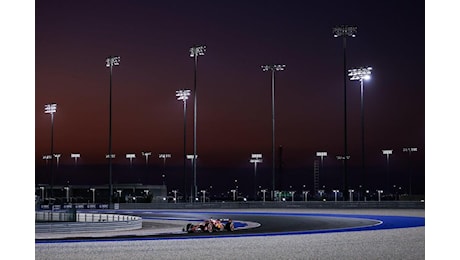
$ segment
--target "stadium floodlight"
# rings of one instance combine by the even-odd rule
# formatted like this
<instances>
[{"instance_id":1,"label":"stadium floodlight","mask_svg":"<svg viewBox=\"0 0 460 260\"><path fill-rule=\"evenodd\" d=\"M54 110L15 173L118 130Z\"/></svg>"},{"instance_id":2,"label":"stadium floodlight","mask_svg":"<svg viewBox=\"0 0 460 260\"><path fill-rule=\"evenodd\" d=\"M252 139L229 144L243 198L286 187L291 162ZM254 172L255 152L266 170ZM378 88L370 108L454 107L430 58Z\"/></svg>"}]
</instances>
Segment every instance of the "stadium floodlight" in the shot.
<instances>
[{"instance_id":1,"label":"stadium floodlight","mask_svg":"<svg viewBox=\"0 0 460 260\"><path fill-rule=\"evenodd\" d=\"M57 161L56 167L59 167L59 160L61 156L61 154L54 154L55 159L56 157L56 163Z\"/></svg>"},{"instance_id":2,"label":"stadium floodlight","mask_svg":"<svg viewBox=\"0 0 460 260\"><path fill-rule=\"evenodd\" d=\"M252 154L251 156L250 163L254 163L254 201L256 200L257 196L256 173L257 175L257 163L261 163L263 162L262 158L262 154Z\"/></svg>"},{"instance_id":3,"label":"stadium floodlight","mask_svg":"<svg viewBox=\"0 0 460 260\"><path fill-rule=\"evenodd\" d=\"M356 68L348 70L349 72L348 76L349 76L351 81L358 80L360 81L361 105L361 133L362 165L362 169L363 183L364 187L368 184L366 183L365 162L365 155L364 132L364 84L364 80L366 80L370 79L370 78L372 67L362 67L360 68ZM366 197L364 197L364 200L366 200Z\"/></svg>"},{"instance_id":4,"label":"stadium floodlight","mask_svg":"<svg viewBox=\"0 0 460 260\"><path fill-rule=\"evenodd\" d=\"M195 45L189 49L190 51L190 57L195 58L199 56L203 56L206 51L206 46L204 45Z\"/></svg>"},{"instance_id":5,"label":"stadium floodlight","mask_svg":"<svg viewBox=\"0 0 460 260\"><path fill-rule=\"evenodd\" d=\"M409 162L410 166L409 175L409 195L412 195L412 169L411 158L411 154L418 151L416 147L406 147L408 148L403 148L403 152L407 152L409 155Z\"/></svg>"},{"instance_id":6,"label":"stadium floodlight","mask_svg":"<svg viewBox=\"0 0 460 260\"><path fill-rule=\"evenodd\" d=\"M380 203L381 199L381 193L383 193L383 190L376 190L378 194L378 200Z\"/></svg>"},{"instance_id":7,"label":"stadium floodlight","mask_svg":"<svg viewBox=\"0 0 460 260\"><path fill-rule=\"evenodd\" d=\"M45 104L45 110L44 108L45 114L50 114L51 116L51 149L50 156L52 156L54 153L53 148L54 150L54 115L57 111L57 104L55 103L48 103L50 104ZM53 190L54 181L53 170L53 161L51 157L50 169L50 174L51 180L50 184L51 192L51 197L54 197Z\"/></svg>"},{"instance_id":8,"label":"stadium floodlight","mask_svg":"<svg viewBox=\"0 0 460 260\"><path fill-rule=\"evenodd\" d=\"M320 157L321 159L321 166L323 166L323 158L327 156L327 152L323 151L318 151L317 153L316 151L316 156Z\"/></svg>"},{"instance_id":9,"label":"stadium floodlight","mask_svg":"<svg viewBox=\"0 0 460 260\"><path fill-rule=\"evenodd\" d=\"M261 67L263 72L270 71L271 71L271 90L272 114L272 190L273 194L272 197L274 197L275 185L275 71L283 71L287 65L283 64L274 64L272 65L262 65Z\"/></svg>"},{"instance_id":10,"label":"stadium floodlight","mask_svg":"<svg viewBox=\"0 0 460 260\"><path fill-rule=\"evenodd\" d=\"M80 154L78 153L72 153L70 154L71 158L73 158L75 162L75 165L77 165L77 161L79 157L80 159Z\"/></svg>"},{"instance_id":11,"label":"stadium floodlight","mask_svg":"<svg viewBox=\"0 0 460 260\"><path fill-rule=\"evenodd\" d=\"M108 154L112 155L112 76L113 66L118 66L120 63L120 57L118 56L110 56L106 58L106 67L110 68L110 76L109 97L109 141ZM112 157L110 156L108 157L109 161L109 205L111 205L113 201L112 200L113 193L112 174Z\"/></svg>"},{"instance_id":12,"label":"stadium floodlight","mask_svg":"<svg viewBox=\"0 0 460 260\"><path fill-rule=\"evenodd\" d=\"M340 191L338 190L333 190L335 199L335 202L337 202L337 193Z\"/></svg>"},{"instance_id":13,"label":"stadium floodlight","mask_svg":"<svg viewBox=\"0 0 460 260\"><path fill-rule=\"evenodd\" d=\"M309 191L303 191L305 202L309 201L308 200L308 195Z\"/></svg>"},{"instance_id":14,"label":"stadium floodlight","mask_svg":"<svg viewBox=\"0 0 460 260\"><path fill-rule=\"evenodd\" d=\"M165 185L165 179L166 173L165 169L166 161L167 158L171 158L171 154L167 153L160 153L159 156L160 159L163 159L163 185Z\"/></svg>"},{"instance_id":15,"label":"stadium floodlight","mask_svg":"<svg viewBox=\"0 0 460 260\"><path fill-rule=\"evenodd\" d=\"M176 96L178 100L182 100L183 102L183 113L184 117L183 122L184 120L183 147L183 164L184 192L184 197L186 193L187 195L187 185L186 164L186 159L187 161L186 154L186 117L187 101L191 93L191 90L187 89L183 89L181 90L177 90L176 92Z\"/></svg>"},{"instance_id":16,"label":"stadium floodlight","mask_svg":"<svg viewBox=\"0 0 460 260\"><path fill-rule=\"evenodd\" d=\"M52 156L50 155L43 155L42 157L43 161L44 159L46 164L48 163L48 160L52 159Z\"/></svg>"},{"instance_id":17,"label":"stadium floodlight","mask_svg":"<svg viewBox=\"0 0 460 260\"><path fill-rule=\"evenodd\" d=\"M198 56L203 56L206 50L206 46L204 45L196 45L190 48L190 57L194 58L194 117L193 144L194 154L196 158L197 152L197 142L196 138L197 134L196 135L197 129L197 68ZM194 198L197 199L196 180L196 160L193 160L193 183L194 181L193 189L192 193Z\"/></svg>"},{"instance_id":18,"label":"stadium floodlight","mask_svg":"<svg viewBox=\"0 0 460 260\"><path fill-rule=\"evenodd\" d=\"M349 195L350 195L349 201L353 201L353 196L354 190L352 189L347 190L349 191Z\"/></svg>"},{"instance_id":19,"label":"stadium floodlight","mask_svg":"<svg viewBox=\"0 0 460 260\"><path fill-rule=\"evenodd\" d=\"M334 37L342 37L347 36L352 37L356 37L357 29L357 27L356 26L340 25L342 26L337 26L333 28L333 33Z\"/></svg>"},{"instance_id":20,"label":"stadium floodlight","mask_svg":"<svg viewBox=\"0 0 460 260\"><path fill-rule=\"evenodd\" d=\"M146 165L148 165L148 157L151 156L152 153L150 152L142 152L142 156L145 156L146 161Z\"/></svg>"},{"instance_id":21,"label":"stadium floodlight","mask_svg":"<svg viewBox=\"0 0 460 260\"><path fill-rule=\"evenodd\" d=\"M106 159L113 159L117 156L114 154L109 154L111 155L107 154L105 156Z\"/></svg>"},{"instance_id":22,"label":"stadium floodlight","mask_svg":"<svg viewBox=\"0 0 460 260\"><path fill-rule=\"evenodd\" d=\"M342 37L343 41L343 83L344 89L343 93L344 97L344 127L344 156L348 156L347 125L347 68L346 55L347 37L356 37L357 30L357 26L341 25L333 28L332 30L334 38ZM344 160L343 166L344 172L344 191L348 190L348 165L347 160ZM345 193L345 197L347 196Z\"/></svg>"},{"instance_id":23,"label":"stadium floodlight","mask_svg":"<svg viewBox=\"0 0 460 260\"><path fill-rule=\"evenodd\" d=\"M130 160L130 166L132 166L132 160L136 158L136 155L132 153L128 153L127 155L126 153L126 158Z\"/></svg>"},{"instance_id":24,"label":"stadium floodlight","mask_svg":"<svg viewBox=\"0 0 460 260\"><path fill-rule=\"evenodd\" d=\"M387 150L382 150L383 155L386 155L386 165L387 163L386 170L386 184L388 191L390 190L390 186L389 169L389 158L393 151L394 150L385 149Z\"/></svg>"},{"instance_id":25,"label":"stadium floodlight","mask_svg":"<svg viewBox=\"0 0 460 260\"><path fill-rule=\"evenodd\" d=\"M95 190L97 189L93 188L90 188L90 189L92 192L92 199L94 205L95 202Z\"/></svg>"},{"instance_id":26,"label":"stadium floodlight","mask_svg":"<svg viewBox=\"0 0 460 260\"><path fill-rule=\"evenodd\" d=\"M261 191L263 194L263 202L265 202L265 195L267 191L267 189L262 189Z\"/></svg>"}]
</instances>

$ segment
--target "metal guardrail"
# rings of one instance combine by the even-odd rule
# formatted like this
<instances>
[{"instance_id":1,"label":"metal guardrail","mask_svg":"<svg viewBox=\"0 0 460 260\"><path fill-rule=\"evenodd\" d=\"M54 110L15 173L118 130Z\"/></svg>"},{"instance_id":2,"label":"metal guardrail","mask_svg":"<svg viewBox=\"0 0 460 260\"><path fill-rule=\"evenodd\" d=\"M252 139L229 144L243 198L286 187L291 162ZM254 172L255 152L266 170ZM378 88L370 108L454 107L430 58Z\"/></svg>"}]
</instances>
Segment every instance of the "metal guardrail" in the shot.
<instances>
[{"instance_id":1,"label":"metal guardrail","mask_svg":"<svg viewBox=\"0 0 460 260\"><path fill-rule=\"evenodd\" d=\"M267 208L324 208L335 209L333 208L341 209L345 208L349 209L353 208L358 209L425 209L425 203L421 201L342 201L293 201L273 201L259 202L250 201L242 202L238 201L234 202L227 202L183 203L120 203L119 208L122 209L234 209Z\"/></svg>"},{"instance_id":2,"label":"metal guardrail","mask_svg":"<svg viewBox=\"0 0 460 260\"><path fill-rule=\"evenodd\" d=\"M70 222L62 222L72 213L62 212L36 212L36 220L43 218L40 221L35 223L35 233L55 233L78 232L90 232L113 231L118 231L133 230L142 228L142 218L137 216L113 214L106 214L78 213L74 214L76 221ZM45 219L49 219L49 222L43 222ZM59 222L52 221L57 219Z\"/></svg>"}]
</instances>

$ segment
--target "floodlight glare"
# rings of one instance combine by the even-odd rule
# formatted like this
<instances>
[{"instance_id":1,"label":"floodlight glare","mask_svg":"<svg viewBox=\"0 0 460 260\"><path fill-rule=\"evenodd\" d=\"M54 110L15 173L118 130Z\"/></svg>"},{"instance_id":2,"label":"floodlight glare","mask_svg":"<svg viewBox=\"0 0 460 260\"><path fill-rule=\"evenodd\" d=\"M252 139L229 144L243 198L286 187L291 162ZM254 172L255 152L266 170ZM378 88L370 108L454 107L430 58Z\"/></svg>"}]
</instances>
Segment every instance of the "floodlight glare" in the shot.
<instances>
[{"instance_id":1,"label":"floodlight glare","mask_svg":"<svg viewBox=\"0 0 460 260\"><path fill-rule=\"evenodd\" d=\"M348 76L350 76L350 80L359 80L361 81L365 79L367 80L370 79L370 78L372 67L360 67L362 68L357 68L348 70L349 72Z\"/></svg>"},{"instance_id":2,"label":"floodlight glare","mask_svg":"<svg viewBox=\"0 0 460 260\"><path fill-rule=\"evenodd\" d=\"M193 160L194 156L195 155L187 155L187 159L192 160ZM197 160L198 156L198 155L196 155L195 157Z\"/></svg>"},{"instance_id":3,"label":"floodlight glare","mask_svg":"<svg viewBox=\"0 0 460 260\"><path fill-rule=\"evenodd\" d=\"M191 90L187 89L183 89L185 90L177 90L176 92L176 96L178 100L183 100L185 103L186 101L190 95L191 94Z\"/></svg>"},{"instance_id":4,"label":"floodlight glare","mask_svg":"<svg viewBox=\"0 0 460 260\"><path fill-rule=\"evenodd\" d=\"M52 156L50 155L45 155L42 157L45 161L46 160L52 159Z\"/></svg>"},{"instance_id":5,"label":"floodlight glare","mask_svg":"<svg viewBox=\"0 0 460 260\"><path fill-rule=\"evenodd\" d=\"M135 154L126 154L126 158L128 159L132 159L136 158Z\"/></svg>"},{"instance_id":6,"label":"floodlight glare","mask_svg":"<svg viewBox=\"0 0 460 260\"><path fill-rule=\"evenodd\" d=\"M108 158L112 159L115 158L115 154L109 154L111 155L107 154L106 154L105 158L110 159Z\"/></svg>"},{"instance_id":7,"label":"floodlight glare","mask_svg":"<svg viewBox=\"0 0 460 260\"><path fill-rule=\"evenodd\" d=\"M46 104L45 107L45 113L50 114L54 114L56 112L57 108L57 104L56 103L52 103L50 104Z\"/></svg>"},{"instance_id":8,"label":"floodlight glare","mask_svg":"<svg viewBox=\"0 0 460 260\"><path fill-rule=\"evenodd\" d=\"M403 148L403 152L416 152L417 150L417 148Z\"/></svg>"},{"instance_id":9,"label":"floodlight glare","mask_svg":"<svg viewBox=\"0 0 460 260\"><path fill-rule=\"evenodd\" d=\"M334 37L347 36L356 37L357 28L356 26L352 26L342 25L333 28L333 33Z\"/></svg>"}]
</instances>

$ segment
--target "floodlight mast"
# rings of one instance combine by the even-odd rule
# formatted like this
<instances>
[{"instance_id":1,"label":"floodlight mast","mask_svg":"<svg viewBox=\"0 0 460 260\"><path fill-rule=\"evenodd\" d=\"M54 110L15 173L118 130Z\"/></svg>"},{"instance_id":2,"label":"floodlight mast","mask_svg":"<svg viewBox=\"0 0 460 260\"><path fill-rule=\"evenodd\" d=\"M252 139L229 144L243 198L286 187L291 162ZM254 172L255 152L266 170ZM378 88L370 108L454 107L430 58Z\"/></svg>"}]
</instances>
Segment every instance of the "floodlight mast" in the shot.
<instances>
[{"instance_id":1,"label":"floodlight mast","mask_svg":"<svg viewBox=\"0 0 460 260\"><path fill-rule=\"evenodd\" d=\"M333 35L336 39L338 37L343 37L343 57L344 55L343 64L343 71L344 93L344 156L348 155L347 131L347 91L346 83L347 79L346 51L346 41L347 37L356 37L357 27L355 26L341 25L333 28ZM348 190L348 165L347 160L344 160L344 191ZM346 198L346 193L344 193L344 194Z\"/></svg>"},{"instance_id":2,"label":"floodlight mast","mask_svg":"<svg viewBox=\"0 0 460 260\"><path fill-rule=\"evenodd\" d=\"M363 67L359 68L356 68L348 70L349 72L348 76L350 76L350 80L354 81L355 80L359 80L360 82L361 110L361 132L362 164L362 169L363 183L364 189L367 189L367 185L365 169L365 155L364 132L364 84L364 80L366 80L370 79L370 78L372 67ZM366 200L366 196L364 196L364 200Z\"/></svg>"},{"instance_id":3,"label":"floodlight mast","mask_svg":"<svg viewBox=\"0 0 460 260\"><path fill-rule=\"evenodd\" d=\"M409 154L409 162L410 166L409 175L409 195L412 195L412 169L411 156L412 152L417 152L417 148L415 147L409 147L407 148L403 148L403 152L408 152Z\"/></svg>"},{"instance_id":4,"label":"floodlight mast","mask_svg":"<svg viewBox=\"0 0 460 260\"><path fill-rule=\"evenodd\" d=\"M385 149L387 150L382 150L383 155L386 155L386 165L387 163L386 170L386 187L388 191L390 190L390 186L389 169L389 156L392 154L393 150Z\"/></svg>"},{"instance_id":5,"label":"floodlight mast","mask_svg":"<svg viewBox=\"0 0 460 260\"><path fill-rule=\"evenodd\" d=\"M109 102L109 140L108 155L112 155L112 74L113 66L118 66L120 62L120 57L118 56L110 56L106 58L106 67L110 68L110 81ZM113 192L112 175L112 156L108 157L109 161L109 204L111 207L112 203Z\"/></svg>"},{"instance_id":6,"label":"floodlight mast","mask_svg":"<svg viewBox=\"0 0 460 260\"><path fill-rule=\"evenodd\" d=\"M275 184L275 71L282 71L285 69L286 65L282 64L274 64L272 65L262 65L261 67L263 72L270 71L271 71L271 73L272 101L272 152L272 199L274 198Z\"/></svg>"},{"instance_id":7,"label":"floodlight mast","mask_svg":"<svg viewBox=\"0 0 460 260\"><path fill-rule=\"evenodd\" d=\"M196 45L190 48L190 57L195 59L194 60L194 129L193 133L194 139L194 155L196 158L197 152L196 129L197 115L197 64L198 56L203 56L206 51L206 46L204 45ZM193 188L193 200L198 197L197 196L196 175L196 160L193 160L193 179L194 183Z\"/></svg>"},{"instance_id":8,"label":"floodlight mast","mask_svg":"<svg viewBox=\"0 0 460 260\"><path fill-rule=\"evenodd\" d=\"M55 103L45 104L45 114L50 114L51 116L51 154L50 152L51 159L50 168L50 172L51 182L50 180L51 195L52 199L54 196L53 187L54 183L53 168L53 158L54 150L53 152L54 146L54 113L56 113L57 109L57 104Z\"/></svg>"},{"instance_id":9,"label":"floodlight mast","mask_svg":"<svg viewBox=\"0 0 460 260\"><path fill-rule=\"evenodd\" d=\"M177 90L176 92L176 96L178 100L182 100L183 101L184 127L183 156L183 175L184 187L183 192L184 190L184 196L188 195L187 190L187 186L186 165L186 159L187 161L186 154L186 115L187 101L190 95L191 91L192 90L187 89L183 89L181 90Z\"/></svg>"},{"instance_id":10,"label":"floodlight mast","mask_svg":"<svg viewBox=\"0 0 460 260\"><path fill-rule=\"evenodd\" d=\"M263 163L262 154L252 154L251 156L250 163L254 163L254 201L256 201L257 195L257 184L256 180L257 168L257 163Z\"/></svg>"}]
</instances>

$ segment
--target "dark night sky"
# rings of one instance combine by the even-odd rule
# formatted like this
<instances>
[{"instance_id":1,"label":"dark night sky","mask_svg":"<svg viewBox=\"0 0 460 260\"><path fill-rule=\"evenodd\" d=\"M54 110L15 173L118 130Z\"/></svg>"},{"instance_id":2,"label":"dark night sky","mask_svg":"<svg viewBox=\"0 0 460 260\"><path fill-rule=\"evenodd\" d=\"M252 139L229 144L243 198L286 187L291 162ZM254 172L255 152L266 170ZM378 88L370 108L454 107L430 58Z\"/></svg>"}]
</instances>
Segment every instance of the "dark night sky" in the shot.
<instances>
[{"instance_id":1,"label":"dark night sky","mask_svg":"<svg viewBox=\"0 0 460 260\"><path fill-rule=\"evenodd\" d=\"M252 168L248 161L251 153L263 152L265 167L271 166L271 75L259 69L262 64L282 63L287 66L285 71L276 74L276 146L283 145L283 161L292 168L312 169L316 151L325 150L329 155L330 165L339 165L334 156L343 154L343 41L332 36L332 27L343 24L356 25L358 29L357 37L347 39L347 68L373 66L372 79L364 83L366 165L385 168L385 159L380 149L394 149L392 160L405 162L407 155L402 152L402 147L416 147L420 150L414 157L419 173L424 177L425 125L425 51L424 4L418 1L257 1L176 1L172 2L115 1L95 3L91 1L39 1L35 8L35 165L44 166L42 156L50 152L50 116L44 113L44 104L54 102L58 104L54 125L54 152L64 154L59 163L72 164L70 153L81 153L80 164L106 164L105 155L108 151L109 69L105 67L105 58L110 55L121 55L121 64L113 69L112 148L119 164L128 164L125 153L136 153L135 164L144 162L141 151L153 151L150 161L159 164L158 153L167 152L173 154L168 164L182 166L183 128L183 105L175 96L175 91L182 88L193 88L193 59L189 57L189 48L195 44L207 44L206 54L198 58L198 80L197 153L200 159L197 167ZM347 80L348 134L350 165L361 165L361 127L359 82ZM193 153L193 102L190 98L187 111L187 153Z\"/></svg>"}]
</instances>

